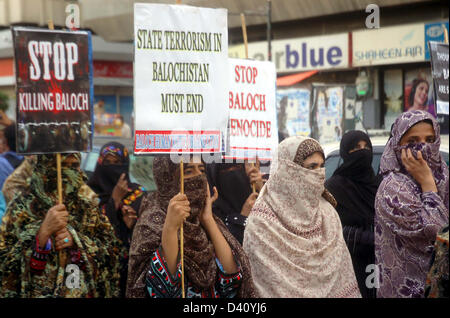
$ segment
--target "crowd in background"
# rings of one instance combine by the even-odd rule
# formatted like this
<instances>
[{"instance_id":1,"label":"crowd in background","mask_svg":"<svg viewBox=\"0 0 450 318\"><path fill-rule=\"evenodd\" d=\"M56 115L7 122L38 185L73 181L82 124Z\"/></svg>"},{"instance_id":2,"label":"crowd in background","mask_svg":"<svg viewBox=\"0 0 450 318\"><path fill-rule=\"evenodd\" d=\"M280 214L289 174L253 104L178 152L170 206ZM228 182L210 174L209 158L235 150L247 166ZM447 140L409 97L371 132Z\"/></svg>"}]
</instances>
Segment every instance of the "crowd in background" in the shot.
<instances>
[{"instance_id":1,"label":"crowd in background","mask_svg":"<svg viewBox=\"0 0 450 318\"><path fill-rule=\"evenodd\" d=\"M298 136L288 137L280 143L272 161L268 180L264 179L257 164L241 163L221 163L205 164L198 156L183 165L184 193L180 189L180 165L173 163L168 155L155 156L152 173L158 190L150 192L130 180L130 150L116 142L107 143L101 148L93 175L88 179L80 167L82 157L78 153L62 155L63 204L58 203L57 175L55 155L20 156L15 151L15 126L10 120L0 132L0 297L181 297L183 293L179 232L183 225L184 253L184 290L186 297L216 298L221 297L352 297L357 298L448 297L448 260L449 180L448 168L439 152L440 142L439 126L435 118L425 111L413 110L401 114L394 123L380 163L380 173L376 175L372 167L373 151L370 137L362 131L348 131L341 139L340 154L343 162L329 179L325 180L325 156L322 146L315 139ZM79 268L79 279L71 285L66 282L66 269L71 263Z\"/></svg>"}]
</instances>

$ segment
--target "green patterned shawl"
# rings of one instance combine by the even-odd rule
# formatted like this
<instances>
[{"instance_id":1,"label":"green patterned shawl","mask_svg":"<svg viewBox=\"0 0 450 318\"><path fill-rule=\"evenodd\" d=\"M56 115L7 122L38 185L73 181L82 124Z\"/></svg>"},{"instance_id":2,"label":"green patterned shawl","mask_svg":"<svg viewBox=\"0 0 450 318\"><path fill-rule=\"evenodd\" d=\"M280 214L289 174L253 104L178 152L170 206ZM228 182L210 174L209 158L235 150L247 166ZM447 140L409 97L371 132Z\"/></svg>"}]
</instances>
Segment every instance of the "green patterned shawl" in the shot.
<instances>
[{"instance_id":1,"label":"green patterned shawl","mask_svg":"<svg viewBox=\"0 0 450 318\"><path fill-rule=\"evenodd\" d=\"M120 241L116 239L113 229L106 216L102 215L97 206L81 194L79 190L86 180L86 176L76 167L62 167L63 199L66 208L70 215L67 228L72 235L76 246L81 253L81 259L85 266L80 265L79 278L79 288L68 288L65 280L72 281L73 274L66 265L73 263L66 248L60 258L53 245L43 274L39 275L31 273L29 264L35 243L35 238L47 211L57 203L57 175L55 155L39 155L32 175L29 188L24 191L9 204L0 228L0 297L117 297L119 292L119 255L121 247ZM69 155L62 155L62 161ZM80 154L75 155L80 161Z\"/></svg>"}]
</instances>

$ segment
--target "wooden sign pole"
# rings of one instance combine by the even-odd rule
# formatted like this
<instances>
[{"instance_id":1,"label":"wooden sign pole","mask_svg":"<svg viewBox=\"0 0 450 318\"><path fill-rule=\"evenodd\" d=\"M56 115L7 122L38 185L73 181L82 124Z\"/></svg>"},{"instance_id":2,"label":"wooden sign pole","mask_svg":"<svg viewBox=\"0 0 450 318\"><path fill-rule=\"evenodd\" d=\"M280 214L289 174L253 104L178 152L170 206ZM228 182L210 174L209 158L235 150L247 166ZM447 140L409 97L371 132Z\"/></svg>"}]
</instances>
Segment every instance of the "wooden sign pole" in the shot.
<instances>
[{"instance_id":1,"label":"wooden sign pole","mask_svg":"<svg viewBox=\"0 0 450 318\"><path fill-rule=\"evenodd\" d=\"M241 21L243 36L245 52L245 58L248 59L248 44L246 26L245 17L244 13L240 13ZM256 193L255 185L253 182L252 187L252 192L255 193ZM252 163L251 166L254 167L254 163Z\"/></svg>"},{"instance_id":2,"label":"wooden sign pole","mask_svg":"<svg viewBox=\"0 0 450 318\"><path fill-rule=\"evenodd\" d=\"M181 268L181 280L182 294L182 298L185 298L184 277L184 240L183 227L183 223L180 228L180 248ZM181 160L180 163L180 190L181 194L184 194L184 173L183 160Z\"/></svg>"},{"instance_id":3,"label":"wooden sign pole","mask_svg":"<svg viewBox=\"0 0 450 318\"><path fill-rule=\"evenodd\" d=\"M446 28L444 24L442 24L442 25L444 32L444 41L447 45L449 43L448 36L447 28Z\"/></svg>"},{"instance_id":4,"label":"wooden sign pole","mask_svg":"<svg viewBox=\"0 0 450 318\"><path fill-rule=\"evenodd\" d=\"M185 298L184 277L184 240L183 227L183 223L180 228L180 248L181 268L181 280L182 294L182 298ZM181 194L184 194L184 173L183 160L181 160L180 163L180 190ZM176 0L176 4L179 5L181 4L181 0Z\"/></svg>"},{"instance_id":5,"label":"wooden sign pole","mask_svg":"<svg viewBox=\"0 0 450 318\"><path fill-rule=\"evenodd\" d=\"M247 36L246 25L244 12L240 14L241 19L241 23L242 27L243 36L245 51L245 58L248 59L248 43Z\"/></svg>"},{"instance_id":6,"label":"wooden sign pole","mask_svg":"<svg viewBox=\"0 0 450 318\"><path fill-rule=\"evenodd\" d=\"M58 199L58 203L63 205L62 186L61 165L61 154L57 152L56 156L57 172L57 181ZM64 268L66 260L64 251L60 250L58 254L59 258L60 265ZM48 27L50 30L54 30L54 24L52 20L48 20Z\"/></svg>"},{"instance_id":7,"label":"wooden sign pole","mask_svg":"<svg viewBox=\"0 0 450 318\"><path fill-rule=\"evenodd\" d=\"M58 196L58 202L59 204L63 204L62 191L62 186L61 167L61 154L59 153L56 154L57 164L57 178Z\"/></svg>"}]
</instances>

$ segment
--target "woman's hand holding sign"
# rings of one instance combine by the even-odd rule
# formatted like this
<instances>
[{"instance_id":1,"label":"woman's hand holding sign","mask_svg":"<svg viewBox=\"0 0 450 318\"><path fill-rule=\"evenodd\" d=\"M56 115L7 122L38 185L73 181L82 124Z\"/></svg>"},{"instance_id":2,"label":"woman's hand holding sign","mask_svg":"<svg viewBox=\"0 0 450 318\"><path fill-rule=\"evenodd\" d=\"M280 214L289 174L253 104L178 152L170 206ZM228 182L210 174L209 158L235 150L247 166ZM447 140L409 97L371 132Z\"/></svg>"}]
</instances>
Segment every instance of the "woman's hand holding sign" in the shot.
<instances>
[{"instance_id":1,"label":"woman's hand holding sign","mask_svg":"<svg viewBox=\"0 0 450 318\"><path fill-rule=\"evenodd\" d=\"M177 267L178 245L178 231L183 223L190 214L190 205L186 195L179 193L172 198L169 202L165 221L162 234L162 246L163 254L166 260L170 273L174 276Z\"/></svg>"},{"instance_id":2,"label":"woman's hand holding sign","mask_svg":"<svg viewBox=\"0 0 450 318\"><path fill-rule=\"evenodd\" d=\"M66 227L68 222L69 214L63 204L58 204L49 209L42 224L38 233L38 237L41 248L44 248L48 239L55 233L62 230Z\"/></svg>"},{"instance_id":3,"label":"woman's hand holding sign","mask_svg":"<svg viewBox=\"0 0 450 318\"><path fill-rule=\"evenodd\" d=\"M65 248L71 248L73 245L73 238L69 231L68 232L67 228L63 228L63 229L55 233L55 248L57 251L61 250Z\"/></svg>"}]
</instances>

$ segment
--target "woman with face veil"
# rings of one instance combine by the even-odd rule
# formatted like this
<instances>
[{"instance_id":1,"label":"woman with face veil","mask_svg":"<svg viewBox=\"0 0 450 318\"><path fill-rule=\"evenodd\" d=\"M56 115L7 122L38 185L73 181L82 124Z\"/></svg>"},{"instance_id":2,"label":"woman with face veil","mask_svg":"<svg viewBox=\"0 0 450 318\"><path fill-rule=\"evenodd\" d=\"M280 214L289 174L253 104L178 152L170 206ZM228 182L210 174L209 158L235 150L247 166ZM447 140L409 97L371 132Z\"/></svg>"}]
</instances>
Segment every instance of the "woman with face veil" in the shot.
<instances>
[{"instance_id":1,"label":"woman with face veil","mask_svg":"<svg viewBox=\"0 0 450 318\"><path fill-rule=\"evenodd\" d=\"M121 258L121 295L125 296L128 267L128 252L131 240L132 232L137 219L137 213L145 193L145 190L141 185L130 182L129 171L130 162L128 150L124 145L116 142L108 142L101 149L94 172L91 178L88 182L89 187L96 192L100 199L99 206L103 214L107 216L114 228L116 236L120 239L123 244L125 253Z\"/></svg>"},{"instance_id":2,"label":"woman with face veil","mask_svg":"<svg viewBox=\"0 0 450 318\"><path fill-rule=\"evenodd\" d=\"M105 215L107 215L115 229L117 235L128 248L130 243L132 230L134 226L143 196L146 193L143 187L130 181L129 171L130 161L128 150L124 145L116 142L109 142L101 148L98 160L93 174L88 183L89 187L96 192L99 197L100 201L99 205Z\"/></svg>"},{"instance_id":3,"label":"woman with face veil","mask_svg":"<svg viewBox=\"0 0 450 318\"><path fill-rule=\"evenodd\" d=\"M216 186L219 195L217 200L213 204L213 213L222 220L236 239L242 244L244 231L248 216L254 204L263 185L262 175L259 171L259 164L253 166L249 163L212 163L207 166L207 176L210 187ZM252 193L252 184L255 184L255 193Z\"/></svg>"},{"instance_id":4,"label":"woman with face veil","mask_svg":"<svg viewBox=\"0 0 450 318\"><path fill-rule=\"evenodd\" d=\"M58 204L56 155L38 155L29 186L19 195L15 197L9 204L0 229L0 297L119 297L119 255L120 245L114 234L113 228L106 217L102 215L95 203L85 197L80 191L86 180L85 176L79 168L81 156L77 154L62 154L62 170L63 204ZM79 270L79 280L70 280L68 276L75 272L75 268ZM65 261L57 256L61 250L66 256ZM65 266L72 264L71 269Z\"/></svg>"},{"instance_id":5,"label":"woman with face veil","mask_svg":"<svg viewBox=\"0 0 450 318\"><path fill-rule=\"evenodd\" d=\"M375 288L368 288L366 285L366 279L370 272L366 274L366 267L374 263L375 259L374 242L374 222L375 210L374 206L376 193L381 180L381 176L376 176L371 165L373 157L372 146L370 139L364 132L355 130L344 133L340 145L340 155L343 160L343 164L336 170L331 178L325 182L325 186L331 193L337 201L337 205L336 209L339 215L343 228L343 234L350 252L356 276L361 293L364 298L375 298Z\"/></svg>"},{"instance_id":6,"label":"woman with face veil","mask_svg":"<svg viewBox=\"0 0 450 318\"><path fill-rule=\"evenodd\" d=\"M448 223L449 217L449 175L448 168L440 153L440 128L438 123L432 115L425 111L417 110L406 112L400 115L394 123L391 135L383 153L380 164L380 173L384 176L377 193L375 203L375 251L376 263L380 272L380 285L377 291L377 298L420 298L425 296L425 285L436 238L438 231Z\"/></svg>"},{"instance_id":7,"label":"woman with face veil","mask_svg":"<svg viewBox=\"0 0 450 318\"><path fill-rule=\"evenodd\" d=\"M360 295L349 252L343 238L342 229L338 214L333 207L336 203L332 196L324 187L325 175L323 150L316 140L293 135L279 144L277 152L274 156L269 179L263 188L250 214L244 234L244 249L250 259L256 290L262 297L329 298L360 297Z\"/></svg>"},{"instance_id":8,"label":"woman with face veil","mask_svg":"<svg viewBox=\"0 0 450 318\"><path fill-rule=\"evenodd\" d=\"M157 191L146 196L143 201L139 219L134 230L131 246L127 290L127 297L137 298L150 297L154 298L167 297L173 298L181 297L181 268L179 250L179 228L183 223L184 239L185 290L187 298L196 297L208 298L225 297L255 297L249 263L240 245L218 218L212 214L212 202L218 197L216 188L212 198L209 192L204 163L184 163L184 194L180 194L180 165L172 162L170 156L157 156L153 164L154 178L157 185Z\"/></svg>"}]
</instances>

